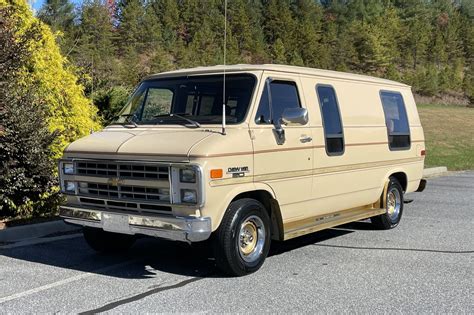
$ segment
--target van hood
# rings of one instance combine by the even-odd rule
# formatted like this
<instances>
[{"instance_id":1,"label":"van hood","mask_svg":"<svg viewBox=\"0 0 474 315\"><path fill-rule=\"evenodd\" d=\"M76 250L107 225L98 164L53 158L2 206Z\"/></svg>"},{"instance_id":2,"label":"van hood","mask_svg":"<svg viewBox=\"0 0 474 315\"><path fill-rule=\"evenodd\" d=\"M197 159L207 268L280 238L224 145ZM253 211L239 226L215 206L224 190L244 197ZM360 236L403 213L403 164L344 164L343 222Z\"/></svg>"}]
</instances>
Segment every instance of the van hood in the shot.
<instances>
[{"instance_id":1,"label":"van hood","mask_svg":"<svg viewBox=\"0 0 474 315\"><path fill-rule=\"evenodd\" d=\"M81 154L91 154L96 155L105 154L109 154L155 156L188 157L189 152L193 146L212 134L212 133L197 129L189 130L176 129L162 130L127 130L117 129L105 129L105 130L91 134L72 143L65 149L64 153L68 155Z\"/></svg>"}]
</instances>

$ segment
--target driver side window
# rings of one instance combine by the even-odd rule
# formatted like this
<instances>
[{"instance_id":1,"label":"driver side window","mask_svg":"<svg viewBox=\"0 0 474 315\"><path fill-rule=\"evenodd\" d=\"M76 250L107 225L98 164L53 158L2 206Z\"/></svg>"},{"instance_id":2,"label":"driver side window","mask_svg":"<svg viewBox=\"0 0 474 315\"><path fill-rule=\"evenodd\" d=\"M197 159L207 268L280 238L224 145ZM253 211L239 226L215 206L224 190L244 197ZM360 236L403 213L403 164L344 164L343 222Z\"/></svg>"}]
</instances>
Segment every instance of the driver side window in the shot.
<instances>
[{"instance_id":1,"label":"driver side window","mask_svg":"<svg viewBox=\"0 0 474 315\"><path fill-rule=\"evenodd\" d=\"M287 81L272 81L270 84L270 93L268 93L268 85L266 84L261 98L255 120L257 124L273 124L276 120L281 118L284 110L287 108L301 108L297 87L295 82ZM271 93L271 107L270 106L269 97Z\"/></svg>"},{"instance_id":2,"label":"driver side window","mask_svg":"<svg viewBox=\"0 0 474 315\"><path fill-rule=\"evenodd\" d=\"M158 88L149 88L146 95L145 101L143 105L142 114L142 121L153 120L154 116L158 115L169 114L171 111L172 102L173 98L173 91L168 89Z\"/></svg>"}]
</instances>

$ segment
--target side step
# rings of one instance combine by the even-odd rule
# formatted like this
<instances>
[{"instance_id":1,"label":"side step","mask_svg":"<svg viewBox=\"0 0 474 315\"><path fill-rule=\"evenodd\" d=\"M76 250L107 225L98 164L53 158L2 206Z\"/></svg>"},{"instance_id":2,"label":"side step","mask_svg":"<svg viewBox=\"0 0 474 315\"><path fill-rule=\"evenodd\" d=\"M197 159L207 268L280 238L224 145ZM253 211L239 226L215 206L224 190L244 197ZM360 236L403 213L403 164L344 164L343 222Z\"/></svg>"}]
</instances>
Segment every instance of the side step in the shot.
<instances>
[{"instance_id":1,"label":"side step","mask_svg":"<svg viewBox=\"0 0 474 315\"><path fill-rule=\"evenodd\" d=\"M355 221L362 220L385 213L387 209L364 207L362 208L358 208L346 210L326 215L313 217L297 221L289 222L284 224L284 240L286 240L325 229Z\"/></svg>"}]
</instances>

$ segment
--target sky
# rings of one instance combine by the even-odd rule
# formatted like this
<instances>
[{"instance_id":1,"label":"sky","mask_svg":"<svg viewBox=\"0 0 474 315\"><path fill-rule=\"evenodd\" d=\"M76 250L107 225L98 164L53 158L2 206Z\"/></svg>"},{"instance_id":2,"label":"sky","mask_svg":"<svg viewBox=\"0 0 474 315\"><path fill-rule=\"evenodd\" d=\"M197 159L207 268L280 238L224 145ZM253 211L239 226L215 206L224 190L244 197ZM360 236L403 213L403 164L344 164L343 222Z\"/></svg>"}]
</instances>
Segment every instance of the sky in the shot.
<instances>
[{"instance_id":1,"label":"sky","mask_svg":"<svg viewBox=\"0 0 474 315\"><path fill-rule=\"evenodd\" d=\"M45 1L46 0L28 0L28 2L32 8L34 12L37 12L41 7ZM82 2L82 0L72 0L72 1L76 6Z\"/></svg>"}]
</instances>

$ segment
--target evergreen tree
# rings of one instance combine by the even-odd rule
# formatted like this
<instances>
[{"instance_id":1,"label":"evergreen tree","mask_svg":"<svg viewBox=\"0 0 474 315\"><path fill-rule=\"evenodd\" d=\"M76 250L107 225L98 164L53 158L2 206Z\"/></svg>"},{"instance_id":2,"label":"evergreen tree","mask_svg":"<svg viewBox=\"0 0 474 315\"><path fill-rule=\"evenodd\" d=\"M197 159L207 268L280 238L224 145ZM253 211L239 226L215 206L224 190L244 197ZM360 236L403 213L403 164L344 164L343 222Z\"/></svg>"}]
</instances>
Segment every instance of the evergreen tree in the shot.
<instances>
[{"instance_id":1,"label":"evergreen tree","mask_svg":"<svg viewBox=\"0 0 474 315\"><path fill-rule=\"evenodd\" d=\"M118 5L119 9L118 20L119 24L118 29L119 36L118 41L118 46L123 47L121 52L133 50L136 53L142 52L145 39L149 34L144 32L145 22L144 24L145 12L145 7L141 0L121 0Z\"/></svg>"},{"instance_id":2,"label":"evergreen tree","mask_svg":"<svg viewBox=\"0 0 474 315\"><path fill-rule=\"evenodd\" d=\"M74 5L68 0L46 0L38 13L38 18L42 21L50 26L52 30L58 35L56 39L63 53L67 55L75 44L75 26L74 22L75 18Z\"/></svg>"},{"instance_id":3,"label":"evergreen tree","mask_svg":"<svg viewBox=\"0 0 474 315\"><path fill-rule=\"evenodd\" d=\"M270 62L366 73L403 81L414 86L415 91L429 94L453 91L463 91L471 96L472 50L471 38L474 7L472 1L463 0L233 0L228 2L227 29L227 63L261 63ZM74 63L87 79L87 91L106 93L115 83L132 86L148 73L186 67L219 64L223 63L224 0L119 0L115 6L114 0L89 0L83 6L76 24L68 29L57 14L68 7L68 0L47 0L52 9L50 15L43 13L44 20L64 31L73 40L65 45L62 41L63 51L72 56Z\"/></svg>"},{"instance_id":4,"label":"evergreen tree","mask_svg":"<svg viewBox=\"0 0 474 315\"><path fill-rule=\"evenodd\" d=\"M321 64L319 55L322 50L321 42L322 18L323 13L321 7L311 0L299 0L295 9L296 13L298 33L297 34L298 50L304 65L311 67L320 67Z\"/></svg>"},{"instance_id":5,"label":"evergreen tree","mask_svg":"<svg viewBox=\"0 0 474 315\"><path fill-rule=\"evenodd\" d=\"M86 87L88 92L94 93L92 91L105 87L111 87L116 81L116 75L117 66L115 60L116 47L114 44L114 31L108 6L99 0L91 0L83 3L81 10L78 43L72 56L76 63L85 70L90 79Z\"/></svg>"},{"instance_id":6,"label":"evergreen tree","mask_svg":"<svg viewBox=\"0 0 474 315\"><path fill-rule=\"evenodd\" d=\"M41 8L38 13L38 18L44 22L49 25L54 32L59 31L66 32L70 30L73 25L75 16L74 13L74 5L68 0L46 0Z\"/></svg>"}]
</instances>

